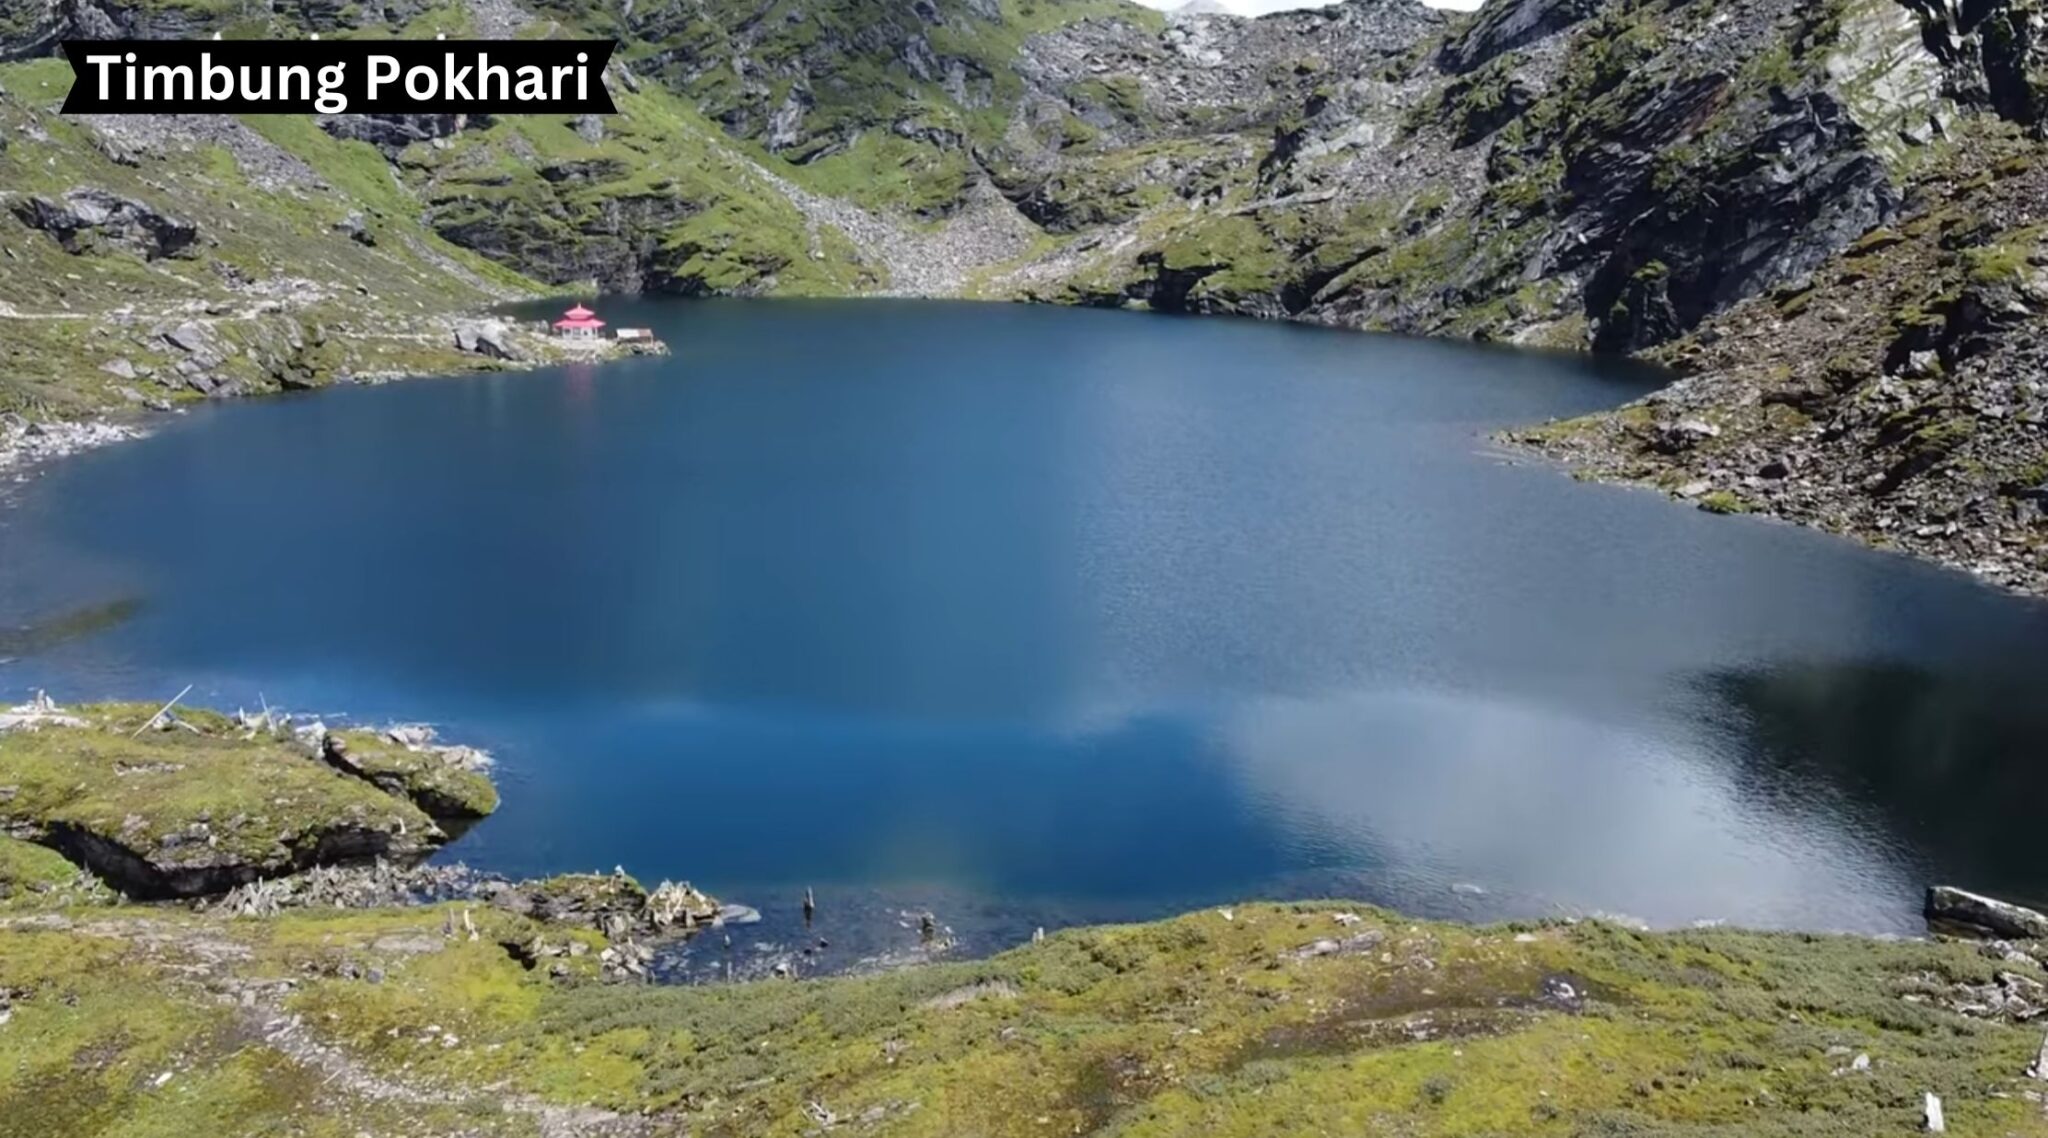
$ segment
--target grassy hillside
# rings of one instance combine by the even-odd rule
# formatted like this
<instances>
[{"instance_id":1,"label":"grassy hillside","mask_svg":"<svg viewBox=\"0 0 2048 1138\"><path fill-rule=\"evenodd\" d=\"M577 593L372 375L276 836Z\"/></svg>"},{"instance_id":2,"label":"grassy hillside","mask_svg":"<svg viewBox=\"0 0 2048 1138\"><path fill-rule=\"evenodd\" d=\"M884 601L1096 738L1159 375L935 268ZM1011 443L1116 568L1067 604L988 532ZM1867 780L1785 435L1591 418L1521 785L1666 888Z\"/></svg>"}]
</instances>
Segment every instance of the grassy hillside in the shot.
<instances>
[{"instance_id":1,"label":"grassy hillside","mask_svg":"<svg viewBox=\"0 0 2048 1138\"><path fill-rule=\"evenodd\" d=\"M1952 1134L2048 1134L2036 1084L2024 1078L2040 1034L1983 1009L1981 991L2039 992L2039 966L1996 962L1968 947L1715 931L1644 935L1600 925L1477 929L1418 923L1353 905L1250 905L1148 925L1068 931L993 959L862 978L659 989L596 982L592 954L558 955L561 975L521 966L500 944L598 942L589 931L556 932L487 907L474 910L475 940L451 913L437 908L227 920L163 910L91 909L0 923L0 967L13 1017L0 1032L0 1134L109 1136L192 1132L334 1134L957 1134L1872 1135L1916 1133L1924 1092L1942 1095Z\"/></svg>"},{"instance_id":2,"label":"grassy hillside","mask_svg":"<svg viewBox=\"0 0 2048 1138\"><path fill-rule=\"evenodd\" d=\"M339 374L465 366L443 335L429 336L415 319L532 291L528 278L436 238L421 225L412 198L388 176L382 158L366 144L336 141L300 118L106 120L102 130L52 113L70 84L69 68L55 60L0 66L0 279L0 410L59 415L141 399L181 402L216 388L257 390L322 382ZM197 233L188 245L169 252L131 235L81 231L71 246L24 220L36 199L59 205L80 187L140 203ZM204 330L207 365L187 375L175 371L194 354L167 342L164 334L189 322ZM345 231L354 216L367 240L352 239Z\"/></svg>"},{"instance_id":3,"label":"grassy hillside","mask_svg":"<svg viewBox=\"0 0 2048 1138\"><path fill-rule=\"evenodd\" d=\"M734 137L787 164L779 168L811 187L865 204L936 214L956 204L974 173L974 148L991 146L1003 136L1027 87L1020 70L1029 37L1086 19L1108 16L1157 29L1158 15L1123 0L926 0L918 4L854 0L822 5L783 0L722 0L684 5L608 0L599 4L548 2L540 10L620 39L627 67L681 94Z\"/></svg>"}]
</instances>

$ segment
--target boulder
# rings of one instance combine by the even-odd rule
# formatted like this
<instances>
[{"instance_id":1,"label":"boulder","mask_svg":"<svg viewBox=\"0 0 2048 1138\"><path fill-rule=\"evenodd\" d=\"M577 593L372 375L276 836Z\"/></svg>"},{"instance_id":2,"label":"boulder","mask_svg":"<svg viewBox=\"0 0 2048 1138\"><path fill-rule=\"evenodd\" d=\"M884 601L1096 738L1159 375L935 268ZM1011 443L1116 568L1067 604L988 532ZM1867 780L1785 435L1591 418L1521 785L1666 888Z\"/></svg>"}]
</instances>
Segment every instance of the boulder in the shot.
<instances>
[{"instance_id":1,"label":"boulder","mask_svg":"<svg viewBox=\"0 0 2048 1138\"><path fill-rule=\"evenodd\" d=\"M335 231L366 247L374 247L377 241L369 229L362 211L352 211L333 226Z\"/></svg>"},{"instance_id":2,"label":"boulder","mask_svg":"<svg viewBox=\"0 0 2048 1138\"><path fill-rule=\"evenodd\" d=\"M193 256L200 235L196 224L161 212L142 202L93 187L79 187L66 192L60 200L34 194L13 202L12 213L27 226L46 232L69 253L82 254L109 247L126 250L150 259Z\"/></svg>"},{"instance_id":3,"label":"boulder","mask_svg":"<svg viewBox=\"0 0 2048 1138\"><path fill-rule=\"evenodd\" d=\"M510 330L504 323L496 321L457 324L454 333L455 344L459 350L484 356L488 358L512 360L518 358L518 353L511 343Z\"/></svg>"},{"instance_id":4,"label":"boulder","mask_svg":"<svg viewBox=\"0 0 2048 1138\"><path fill-rule=\"evenodd\" d=\"M164 333L164 339L171 345L196 357L211 356L217 363L219 356L218 346L213 332L208 326L196 321L187 321Z\"/></svg>"},{"instance_id":5,"label":"boulder","mask_svg":"<svg viewBox=\"0 0 2048 1138\"><path fill-rule=\"evenodd\" d=\"M1671 423L1659 425L1651 441L1652 447L1660 453L1675 454L1683 452L1719 436L1720 430L1712 424L1697 418L1684 418Z\"/></svg>"},{"instance_id":6,"label":"boulder","mask_svg":"<svg viewBox=\"0 0 2048 1138\"><path fill-rule=\"evenodd\" d=\"M1971 927L2012 939L2033 939L2048 938L2048 916L2034 910L1949 886L1932 886L1927 890L1924 911L1927 920Z\"/></svg>"},{"instance_id":7,"label":"boulder","mask_svg":"<svg viewBox=\"0 0 2048 1138\"><path fill-rule=\"evenodd\" d=\"M644 916L647 923L656 929L664 929L676 926L687 928L712 920L719 914L719 903L686 882L678 884L664 880L648 897L644 907Z\"/></svg>"}]
</instances>

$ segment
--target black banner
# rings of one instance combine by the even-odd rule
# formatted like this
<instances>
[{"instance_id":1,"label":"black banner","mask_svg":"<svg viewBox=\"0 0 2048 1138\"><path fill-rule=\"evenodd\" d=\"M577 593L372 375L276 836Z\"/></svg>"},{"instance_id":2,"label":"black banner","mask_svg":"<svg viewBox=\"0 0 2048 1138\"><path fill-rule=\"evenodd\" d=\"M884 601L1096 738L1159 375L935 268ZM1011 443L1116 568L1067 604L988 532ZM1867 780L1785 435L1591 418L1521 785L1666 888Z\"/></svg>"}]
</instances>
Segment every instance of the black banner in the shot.
<instances>
[{"instance_id":1,"label":"black banner","mask_svg":"<svg viewBox=\"0 0 2048 1138\"><path fill-rule=\"evenodd\" d=\"M616 113L601 74L616 44L612 41L516 40L351 40L238 41L120 40L63 42L74 72L74 84L61 109L67 113L130 114L163 113L411 113L415 114L508 113Z\"/></svg>"}]
</instances>

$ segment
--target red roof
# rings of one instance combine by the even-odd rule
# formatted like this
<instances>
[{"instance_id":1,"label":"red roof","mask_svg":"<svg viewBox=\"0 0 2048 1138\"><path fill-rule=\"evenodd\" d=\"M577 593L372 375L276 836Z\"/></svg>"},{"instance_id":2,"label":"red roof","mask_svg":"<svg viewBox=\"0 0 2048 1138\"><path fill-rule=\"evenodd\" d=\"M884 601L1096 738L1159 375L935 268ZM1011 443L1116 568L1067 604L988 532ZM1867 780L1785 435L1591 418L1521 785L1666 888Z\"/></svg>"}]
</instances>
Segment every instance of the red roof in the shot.
<instances>
[{"instance_id":1,"label":"red roof","mask_svg":"<svg viewBox=\"0 0 2048 1138\"><path fill-rule=\"evenodd\" d=\"M607 323L593 317L586 318L567 318L555 321L553 327L560 329L595 329L604 327Z\"/></svg>"},{"instance_id":2,"label":"red roof","mask_svg":"<svg viewBox=\"0 0 2048 1138\"><path fill-rule=\"evenodd\" d=\"M565 317L571 321L578 321L587 320L595 316L594 312L584 307L579 303L565 313Z\"/></svg>"}]
</instances>

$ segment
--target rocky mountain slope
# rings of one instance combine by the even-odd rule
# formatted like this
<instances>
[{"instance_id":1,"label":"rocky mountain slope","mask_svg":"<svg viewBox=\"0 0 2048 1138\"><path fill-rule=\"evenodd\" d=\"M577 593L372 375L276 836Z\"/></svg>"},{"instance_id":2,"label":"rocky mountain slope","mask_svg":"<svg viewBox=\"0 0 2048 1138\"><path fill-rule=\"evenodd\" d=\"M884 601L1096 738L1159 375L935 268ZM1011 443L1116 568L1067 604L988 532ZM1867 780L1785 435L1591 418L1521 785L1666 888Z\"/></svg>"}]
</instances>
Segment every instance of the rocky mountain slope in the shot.
<instances>
[{"instance_id":1,"label":"rocky mountain slope","mask_svg":"<svg viewBox=\"0 0 2048 1138\"><path fill-rule=\"evenodd\" d=\"M2038 333L2026 210L1919 241L1858 243L1940 211L1943 196L1982 177L2026 188L2048 114L2048 9L2036 0L1494 0L1473 17L1442 13L1410 0L1359 0L1263 18L1154 13L1114 0L403 0L377 9L327 4L247 6L170 0L0 0L0 59L0 127L0 250L26 268L0 289L11 309L0 408L89 408L131 388L149 400L242 389L398 366L366 327L380 313L457 311L497 292L584 285L685 293L912 293L1149 307L1652 355L1687 369L1751 378L1687 386L1700 414L1751 398L1755 370L1836 361L1829 390L1887 387L1934 351L1943 374L1906 376L1940 406L1976 373L2010 388ZM42 56L64 35L303 34L610 34L623 44L610 77L623 113L607 119L429 117L72 122L52 113L64 72ZM1824 449L1780 478L1734 469L1706 480L1742 503L1861 533L1984 532L1982 503L2048 448L2026 398L2015 396L1994 438L2000 461L1975 465L1955 448L1879 487ZM276 346L218 355L197 384L109 383L110 353L71 325L21 317L150 312L140 333L116 335L122 358L165 374L158 314L197 295L212 305L273 301L293 317L235 333ZM2008 275L1996 317L1878 353L1826 317L1837 309L1884 323L1903 311L1868 282L1923 277L1924 258L1987 258ZM1665 461L1666 413L1633 409L1562 448L1607 473L1693 487L1701 471ZM1886 530L1843 520L1929 477L1948 479L1941 506L1898 512ZM2038 525L1998 535L2003 579L2026 586L2041 569ZM1806 298L1798 359L1783 355L1761 299L1789 291ZM1961 294L1898 300L1944 328ZM1787 450L1782 412L1736 444ZM1646 415L1660 425L1646 445L1622 428ZM1960 547L1930 551L1974 566L1988 555ZM80 201L109 220L72 225Z\"/></svg>"},{"instance_id":2,"label":"rocky mountain slope","mask_svg":"<svg viewBox=\"0 0 2048 1138\"><path fill-rule=\"evenodd\" d=\"M1653 352L1686 376L1642 403L1611 413L1519 433L1521 440L1572 460L1597 476L1646 481L1720 512L1766 512L1946 562L2007 586L2048 594L2048 450L2048 170L2022 141L2007 139L1958 156L1943 177L1923 183L1910 207L1821 266L1814 274L1738 305L1692 336Z\"/></svg>"}]
</instances>

